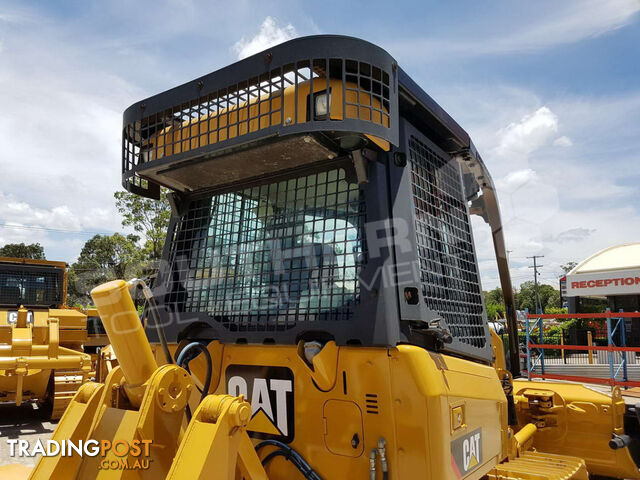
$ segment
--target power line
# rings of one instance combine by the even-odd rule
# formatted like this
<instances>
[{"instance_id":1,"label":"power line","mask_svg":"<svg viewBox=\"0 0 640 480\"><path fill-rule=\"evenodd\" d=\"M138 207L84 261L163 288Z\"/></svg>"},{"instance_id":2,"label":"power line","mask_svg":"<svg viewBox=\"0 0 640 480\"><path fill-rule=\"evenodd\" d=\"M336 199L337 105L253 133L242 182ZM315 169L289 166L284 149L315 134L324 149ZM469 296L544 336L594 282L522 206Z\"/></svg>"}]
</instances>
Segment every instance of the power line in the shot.
<instances>
[{"instance_id":1,"label":"power line","mask_svg":"<svg viewBox=\"0 0 640 480\"><path fill-rule=\"evenodd\" d=\"M538 287L538 277L540 274L537 269L540 268L544 265L538 265L536 259L545 257L542 255L536 255L529 257L526 257L533 260L533 265L528 267L534 269L534 283L536 307L536 313L541 313L541 308Z\"/></svg>"},{"instance_id":2,"label":"power line","mask_svg":"<svg viewBox=\"0 0 640 480\"><path fill-rule=\"evenodd\" d=\"M59 233L77 234L86 235L101 235L108 234L108 231L91 231L83 230L61 229L44 227L23 225L16 225L4 223L0 223L0 228L6 228L25 229L32 230L47 231Z\"/></svg>"}]
</instances>

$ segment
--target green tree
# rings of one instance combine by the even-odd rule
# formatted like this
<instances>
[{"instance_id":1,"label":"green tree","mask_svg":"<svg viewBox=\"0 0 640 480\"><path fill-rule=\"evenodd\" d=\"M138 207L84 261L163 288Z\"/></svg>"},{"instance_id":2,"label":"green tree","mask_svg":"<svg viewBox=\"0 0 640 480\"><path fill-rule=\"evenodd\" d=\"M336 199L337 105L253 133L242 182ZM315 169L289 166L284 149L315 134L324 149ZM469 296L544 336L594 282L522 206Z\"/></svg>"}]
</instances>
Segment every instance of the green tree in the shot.
<instances>
[{"instance_id":1,"label":"green tree","mask_svg":"<svg viewBox=\"0 0 640 480\"><path fill-rule=\"evenodd\" d=\"M11 244L7 244L0 248L0 256L9 257L31 259L45 259L45 255L44 248L38 243L27 244L23 243L15 243Z\"/></svg>"},{"instance_id":2,"label":"green tree","mask_svg":"<svg viewBox=\"0 0 640 480\"><path fill-rule=\"evenodd\" d=\"M500 287L496 287L496 288L490 291L485 291L483 292L485 299L485 303L493 303L504 304L504 299L502 290Z\"/></svg>"},{"instance_id":3,"label":"green tree","mask_svg":"<svg viewBox=\"0 0 640 480\"><path fill-rule=\"evenodd\" d=\"M497 318L505 318L505 314L506 310L504 303L503 293L500 287L496 287L495 289L488 291L483 291L484 298L487 311L487 316L489 320L494 320Z\"/></svg>"},{"instance_id":4,"label":"green tree","mask_svg":"<svg viewBox=\"0 0 640 480\"><path fill-rule=\"evenodd\" d=\"M505 308L503 303L490 302L486 304L487 314L488 320L494 320L498 318L500 319L505 318Z\"/></svg>"},{"instance_id":5,"label":"green tree","mask_svg":"<svg viewBox=\"0 0 640 480\"><path fill-rule=\"evenodd\" d=\"M124 191L115 192L114 195L117 209L122 216L122 225L126 227L132 227L135 231L140 233L144 236L145 242L145 249L149 258L154 259L160 259L163 248L170 217L171 211L166 192L163 189L160 200L155 200L149 199Z\"/></svg>"},{"instance_id":6,"label":"green tree","mask_svg":"<svg viewBox=\"0 0 640 480\"><path fill-rule=\"evenodd\" d=\"M535 289L535 285L533 281L528 281L521 284L516 296L516 308L519 310L523 310L528 309L531 313L536 313ZM548 308L555 308L560 307L560 292L550 285L544 284L539 284L538 289L540 301L540 306L543 312Z\"/></svg>"},{"instance_id":7,"label":"green tree","mask_svg":"<svg viewBox=\"0 0 640 480\"><path fill-rule=\"evenodd\" d=\"M97 285L115 279L125 279L139 276L144 269L146 261L144 253L138 244L140 238L135 235L123 235L116 233L112 235L96 235L87 241L83 247L77 260L69 270L69 304L86 304L90 302L89 292Z\"/></svg>"},{"instance_id":8,"label":"green tree","mask_svg":"<svg viewBox=\"0 0 640 480\"><path fill-rule=\"evenodd\" d=\"M560 267L564 272L565 274L569 273L572 269L576 267L578 264L577 262L571 261L572 262L567 262L567 263L560 266Z\"/></svg>"},{"instance_id":9,"label":"green tree","mask_svg":"<svg viewBox=\"0 0 640 480\"><path fill-rule=\"evenodd\" d=\"M561 308L561 298L560 291L549 285L544 285L545 290L548 294L546 297L546 302L544 305L544 311L546 312L550 309L556 309Z\"/></svg>"}]
</instances>

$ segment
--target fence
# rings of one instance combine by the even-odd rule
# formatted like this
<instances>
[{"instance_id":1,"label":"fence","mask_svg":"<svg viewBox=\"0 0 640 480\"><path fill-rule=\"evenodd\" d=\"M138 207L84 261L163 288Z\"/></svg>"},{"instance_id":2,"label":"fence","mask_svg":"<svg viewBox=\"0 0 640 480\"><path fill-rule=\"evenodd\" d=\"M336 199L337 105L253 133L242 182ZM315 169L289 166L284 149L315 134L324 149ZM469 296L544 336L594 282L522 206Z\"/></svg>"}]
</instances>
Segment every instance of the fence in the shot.
<instances>
[{"instance_id":1,"label":"fence","mask_svg":"<svg viewBox=\"0 0 640 480\"><path fill-rule=\"evenodd\" d=\"M640 318L640 312L612 312L608 309L603 313L574 314L526 314L525 323L526 371L528 378L543 378L628 387L640 387L640 362L635 357L640 354L640 347L627 347L627 322L634 318ZM556 329L554 334L545 334L545 319L568 320L572 319L583 320L589 324L589 328L576 329L574 333L585 333L586 335L575 334L567 336L565 329ZM582 344L577 341L581 338L586 341Z\"/></svg>"}]
</instances>

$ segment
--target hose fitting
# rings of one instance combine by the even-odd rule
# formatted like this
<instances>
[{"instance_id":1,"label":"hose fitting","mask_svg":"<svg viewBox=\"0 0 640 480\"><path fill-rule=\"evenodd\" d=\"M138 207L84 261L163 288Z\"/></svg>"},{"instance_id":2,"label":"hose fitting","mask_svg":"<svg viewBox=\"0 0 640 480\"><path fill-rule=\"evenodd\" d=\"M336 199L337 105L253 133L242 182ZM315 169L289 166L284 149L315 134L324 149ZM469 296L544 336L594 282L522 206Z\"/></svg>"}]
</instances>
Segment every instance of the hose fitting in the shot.
<instances>
[{"instance_id":1,"label":"hose fitting","mask_svg":"<svg viewBox=\"0 0 640 480\"><path fill-rule=\"evenodd\" d=\"M380 457L381 469L383 473L383 478L386 478L388 470L388 466L386 456L386 440L382 437L378 440L378 444L377 448L379 457Z\"/></svg>"},{"instance_id":2,"label":"hose fitting","mask_svg":"<svg viewBox=\"0 0 640 480\"><path fill-rule=\"evenodd\" d=\"M376 463L377 451L375 448L371 450L370 455L370 480L376 480Z\"/></svg>"}]
</instances>

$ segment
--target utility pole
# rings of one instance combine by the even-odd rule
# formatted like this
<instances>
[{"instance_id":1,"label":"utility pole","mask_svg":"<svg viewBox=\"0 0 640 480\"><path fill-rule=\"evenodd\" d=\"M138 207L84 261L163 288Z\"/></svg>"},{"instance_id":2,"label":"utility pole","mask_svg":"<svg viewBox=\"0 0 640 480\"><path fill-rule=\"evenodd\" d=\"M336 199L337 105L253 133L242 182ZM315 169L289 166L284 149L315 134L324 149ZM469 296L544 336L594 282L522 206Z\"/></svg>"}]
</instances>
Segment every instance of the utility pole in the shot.
<instances>
[{"instance_id":1,"label":"utility pole","mask_svg":"<svg viewBox=\"0 0 640 480\"><path fill-rule=\"evenodd\" d=\"M533 265L528 267L534 269L534 286L536 306L536 314L541 313L541 307L539 295L538 282L538 269L544 265L538 265L536 259L545 257L542 255L535 255L528 258L533 260Z\"/></svg>"}]
</instances>

